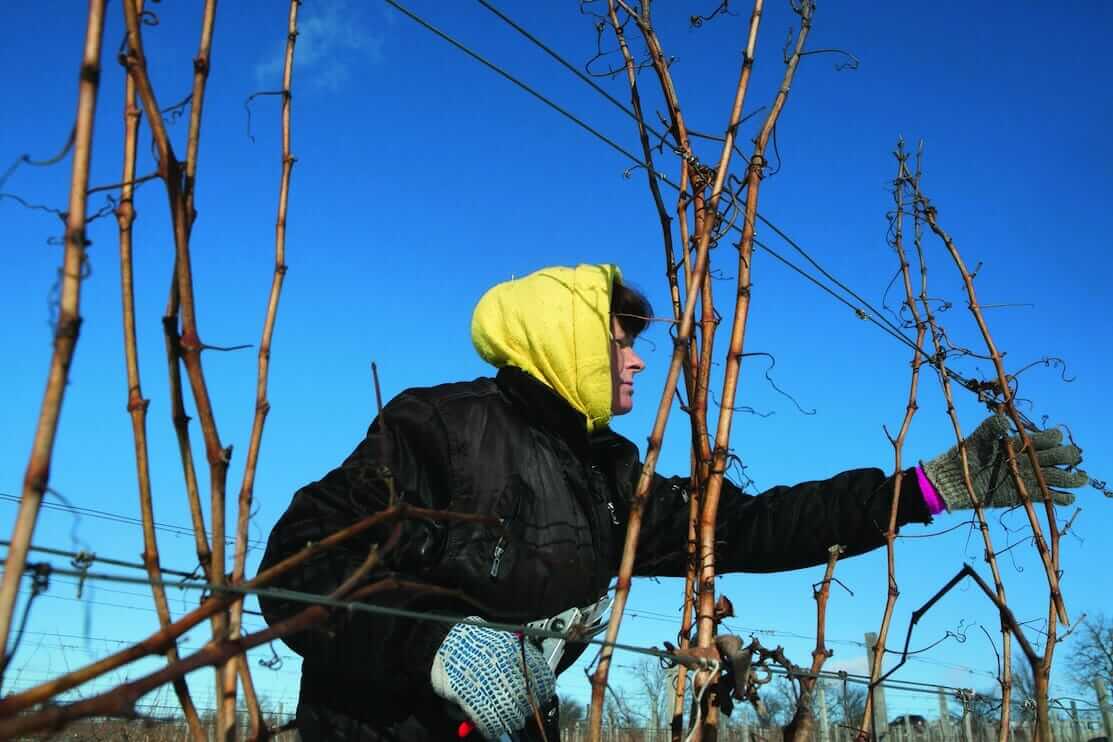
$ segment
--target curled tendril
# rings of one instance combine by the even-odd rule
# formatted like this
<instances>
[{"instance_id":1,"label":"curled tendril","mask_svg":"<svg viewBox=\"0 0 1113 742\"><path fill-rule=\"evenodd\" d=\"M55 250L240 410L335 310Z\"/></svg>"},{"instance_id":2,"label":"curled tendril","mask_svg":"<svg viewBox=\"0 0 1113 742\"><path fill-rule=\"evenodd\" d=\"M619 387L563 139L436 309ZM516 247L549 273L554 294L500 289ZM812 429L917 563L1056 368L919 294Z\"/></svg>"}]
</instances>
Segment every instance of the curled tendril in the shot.
<instances>
[{"instance_id":1,"label":"curled tendril","mask_svg":"<svg viewBox=\"0 0 1113 742\"><path fill-rule=\"evenodd\" d=\"M592 77L603 78L613 78L625 71L625 66L609 67L606 71L598 72L593 70L592 66L604 58L615 54L617 50L605 51L603 47L603 36L609 24L604 17L584 10L585 3L581 2L581 12L601 19L593 25L596 36L596 52L584 65L585 72ZM635 73L652 66L651 61L636 62L634 69ZM619 24L618 31L622 33L631 19L628 17Z\"/></svg>"},{"instance_id":2,"label":"curled tendril","mask_svg":"<svg viewBox=\"0 0 1113 742\"><path fill-rule=\"evenodd\" d=\"M625 169L622 174L622 177L627 180L631 178L634 172L640 169L644 168L644 165L638 164Z\"/></svg>"},{"instance_id":3,"label":"curled tendril","mask_svg":"<svg viewBox=\"0 0 1113 742\"><path fill-rule=\"evenodd\" d=\"M1060 369L1060 378L1063 382L1070 383L1076 380L1076 377L1068 376L1067 366L1066 361L1061 358L1053 356L1046 356L1024 366L1013 374L1013 376L1018 376L1022 373L1034 367L1041 366Z\"/></svg>"},{"instance_id":4,"label":"curled tendril","mask_svg":"<svg viewBox=\"0 0 1113 742\"><path fill-rule=\"evenodd\" d=\"M720 15L737 15L729 10L729 0L722 0L718 6L708 15L693 15L689 17L690 28L698 28L702 27L704 23L708 22Z\"/></svg>"},{"instance_id":5,"label":"curled tendril","mask_svg":"<svg viewBox=\"0 0 1113 742\"><path fill-rule=\"evenodd\" d=\"M272 671L278 671L283 667L284 661L276 652L272 644L267 644L268 647L273 655L269 658L261 658L257 660L258 665Z\"/></svg>"},{"instance_id":6,"label":"curled tendril","mask_svg":"<svg viewBox=\"0 0 1113 742\"><path fill-rule=\"evenodd\" d=\"M68 154L74 145L76 133L76 128L72 128L66 142L58 153L43 160L36 160L26 153L18 157L0 176L0 190L2 190L7 181L11 176L20 166L25 164L37 167L48 167L62 161Z\"/></svg>"},{"instance_id":7,"label":"curled tendril","mask_svg":"<svg viewBox=\"0 0 1113 742\"><path fill-rule=\"evenodd\" d=\"M845 57L843 61L835 63L834 70L838 72L849 70L853 71L859 69L860 65L860 61L856 56L849 52L844 50L831 48L832 49L820 49L801 52L800 57L821 54L836 54Z\"/></svg>"},{"instance_id":8,"label":"curled tendril","mask_svg":"<svg viewBox=\"0 0 1113 742\"><path fill-rule=\"evenodd\" d=\"M606 24L606 18L605 14L597 13L589 7L597 4L598 0L580 0L579 6L579 10L582 15L586 15L600 19L600 23Z\"/></svg>"},{"instance_id":9,"label":"curled tendril","mask_svg":"<svg viewBox=\"0 0 1113 742\"><path fill-rule=\"evenodd\" d=\"M748 468L737 454L733 453L728 453L727 460L728 461L726 473L736 472L735 476L739 489L744 492L749 488L756 486L756 482L746 473Z\"/></svg>"},{"instance_id":10,"label":"curled tendril","mask_svg":"<svg viewBox=\"0 0 1113 742\"><path fill-rule=\"evenodd\" d=\"M165 108L160 111L167 125L172 125L182 118L192 101L192 93L181 100Z\"/></svg>"},{"instance_id":11,"label":"curled tendril","mask_svg":"<svg viewBox=\"0 0 1113 742\"><path fill-rule=\"evenodd\" d=\"M742 405L729 408L735 412L740 412L762 418L768 418L774 415L776 411L761 412L747 405ZM724 408L713 391L711 391L710 396L714 404L720 408Z\"/></svg>"}]
</instances>

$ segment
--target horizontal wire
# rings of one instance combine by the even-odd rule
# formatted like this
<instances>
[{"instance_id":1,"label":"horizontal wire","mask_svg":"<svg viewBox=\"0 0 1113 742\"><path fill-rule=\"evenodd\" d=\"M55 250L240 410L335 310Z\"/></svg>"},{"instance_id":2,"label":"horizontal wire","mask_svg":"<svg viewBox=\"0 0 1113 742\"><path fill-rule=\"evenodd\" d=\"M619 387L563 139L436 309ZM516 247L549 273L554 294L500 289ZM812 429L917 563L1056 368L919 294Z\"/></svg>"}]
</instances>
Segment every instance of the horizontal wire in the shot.
<instances>
[{"instance_id":1,"label":"horizontal wire","mask_svg":"<svg viewBox=\"0 0 1113 742\"><path fill-rule=\"evenodd\" d=\"M116 603L100 600L96 600L85 597L72 597L65 595L58 595L45 592L41 592L35 598L42 598L87 604L95 607L116 608L158 614L157 609L149 605L133 605ZM23 596L31 596L32 592L25 590L17 590L17 594ZM245 610L245 615L261 616L260 612ZM244 623L244 625L258 631L263 626L255 626ZM138 579L135 584L151 584ZM57 571L52 571L52 574L61 574ZM179 587L183 587L181 584L173 583ZM170 605L170 609L174 609L174 605ZM183 612L189 612L191 608ZM168 602L173 599L168 598Z\"/></svg>"},{"instance_id":2,"label":"horizontal wire","mask_svg":"<svg viewBox=\"0 0 1113 742\"><path fill-rule=\"evenodd\" d=\"M756 218L768 226L825 277L859 302L861 306L855 305L755 236L753 241L756 246L811 283L854 311L857 317L868 321L927 360L934 361L934 356L919 346L872 304L827 270L783 230L758 212ZM662 182L679 192L681 188L665 175L547 97L529 85L480 55L394 0L384 0L389 4L458 49L472 57L517 86L540 100L607 144ZM665 137L559 54L486 0L478 0L479 3L548 54L589 86L663 142ZM970 389L971 380L943 365L942 370L948 377ZM729 229L740 234L741 228L732 221ZM1028 418L1021 417L1034 431L1036 427Z\"/></svg>"},{"instance_id":3,"label":"horizontal wire","mask_svg":"<svg viewBox=\"0 0 1113 742\"><path fill-rule=\"evenodd\" d=\"M142 525L142 520L129 516L96 509L73 505L65 505L51 502L44 499L39 507L46 509L54 510L116 522L128 525ZM172 533L176 535L193 537L195 531L190 527L186 527L155 522L154 526L155 530ZM17 504L21 503L21 498L12 494L0 492L0 501ZM247 543L260 548L266 546L264 541L248 538ZM234 545L234 540L228 539L227 544ZM211 533L206 532L206 537L211 537Z\"/></svg>"},{"instance_id":4,"label":"horizontal wire","mask_svg":"<svg viewBox=\"0 0 1113 742\"><path fill-rule=\"evenodd\" d=\"M679 192L681 188L664 174L651 166L527 84L475 52L457 40L393 0L384 0L389 4L455 47L477 60L498 74L548 105L607 144L658 179ZM883 315L879 310L824 268L782 230L759 213L756 217L767 225L827 278L872 312L873 316L866 314L866 318L896 339L928 356ZM485 0L477 1L486 8L544 51L635 121L641 124L660 141L664 141L665 135L659 132L547 45ZM858 313L862 310L820 282L814 277L755 237L753 243ZM731 229L740 233L742 229L732 222Z\"/></svg>"},{"instance_id":5,"label":"horizontal wire","mask_svg":"<svg viewBox=\"0 0 1113 742\"><path fill-rule=\"evenodd\" d=\"M30 551L71 558L77 560L86 560L89 565L98 562L113 566L125 567L145 570L147 565L99 556L94 552L85 551L75 552L39 546L32 545L28 547ZM188 572L162 567L161 564L158 568L161 573L187 578L193 578L197 572ZM0 547L10 548L11 542L4 540L0 540Z\"/></svg>"},{"instance_id":6,"label":"horizontal wire","mask_svg":"<svg viewBox=\"0 0 1113 742\"><path fill-rule=\"evenodd\" d=\"M185 587L235 593L245 595L251 594L352 611L394 616L450 624L465 623L498 630L511 631L541 638L567 638L564 634L542 630L528 626L425 613L351 601L339 601L322 596L279 589L257 588L249 589L230 585L218 586L192 580ZM888 690L920 694L937 694L940 690L953 695L969 692L973 689L934 683L890 679L876 685ZM870 686L870 676L841 671L822 671L815 673L802 669L790 671L778 666L766 668L774 674L787 677L809 677ZM674 661L675 657L671 653L654 648L616 642L609 644L618 650ZM85 579L138 584L150 584L147 580L119 575L87 573ZM75 576L79 574L76 570L52 569L52 574ZM609 643L604 640L593 639L582 642L604 647ZM48 635L47 632L35 632L35 635ZM1023 703L1019 699L1015 704Z\"/></svg>"},{"instance_id":7,"label":"horizontal wire","mask_svg":"<svg viewBox=\"0 0 1113 742\"><path fill-rule=\"evenodd\" d=\"M89 635L79 635L59 632L37 631L28 630L23 633L28 636L52 637L62 639L76 639L122 645L133 645L135 640L129 640ZM296 662L303 661L300 656L275 652L276 656L283 661ZM176 643L179 648L201 648L205 643L184 642L179 640ZM266 650L266 644L253 648L247 652L261 652Z\"/></svg>"},{"instance_id":8,"label":"horizontal wire","mask_svg":"<svg viewBox=\"0 0 1113 742\"><path fill-rule=\"evenodd\" d=\"M314 594L278 588L254 587L250 588L239 585L216 585L200 580L191 580L178 583L162 583L168 586L207 590L213 593L230 593L244 596L251 595L374 615L383 615L451 625L466 624L503 631L510 631L537 638L567 639L567 635L522 624L480 620L468 617L422 612L355 601L345 601ZM772 673L799 677L812 677L866 685L870 684L869 676L841 671L823 671L815 673L802 669L790 671L771 666ZM586 639L575 642L630 652L675 662L676 656L664 650L617 642L608 642L604 639ZM80 571L50 566L51 574L103 581L133 584L151 584L150 580L139 577ZM970 690L947 685L904 680L887 680L876 686L912 692L939 691L958 693ZM35 565L29 565L28 570L34 569Z\"/></svg>"},{"instance_id":9,"label":"horizontal wire","mask_svg":"<svg viewBox=\"0 0 1113 742\"><path fill-rule=\"evenodd\" d=\"M773 636L782 636L814 642L817 637L758 626L745 626L732 622L728 627L732 633L746 632L752 634L763 634ZM996 677L994 673L959 664L933 660L928 657L911 657L915 661L930 664L934 664L970 673ZM638 609L625 612L633 619L640 619L669 623L676 621L676 617L652 611ZM76 558L82 553L41 546L32 545L29 551ZM145 568L143 564L97 557L97 561L119 566L138 568ZM865 642L849 639L836 639L836 637L826 637L827 643L847 644L865 647ZM196 573L189 573L162 568L163 573L186 577L194 577ZM143 594L127 592L123 594L139 597L151 597ZM8 542L0 540L0 546L9 546ZM136 606L140 610L152 610L142 606ZM121 607L108 603L108 607ZM76 598L66 598L66 600L76 600ZM253 610L252 614L259 615Z\"/></svg>"},{"instance_id":10,"label":"horizontal wire","mask_svg":"<svg viewBox=\"0 0 1113 742\"><path fill-rule=\"evenodd\" d=\"M731 633L783 637L815 642L816 636L770 628L739 625L734 621L728 623L725 619L722 623ZM994 679L998 677L996 673L972 667L919 656L909 656L909 660L925 664L929 664ZM673 624L679 621L678 617L641 609L627 609L624 615L628 617ZM864 641L844 638L834 638L827 636L824 641L829 644L842 644L863 648L867 647ZM893 650L885 650L890 653L899 654Z\"/></svg>"},{"instance_id":11,"label":"horizontal wire","mask_svg":"<svg viewBox=\"0 0 1113 742\"><path fill-rule=\"evenodd\" d=\"M383 0L388 4L445 41L519 87L572 121L634 162L648 168L639 158L619 144L582 120L554 101L446 33L394 0ZM659 177L672 185L663 174L658 173Z\"/></svg>"}]
</instances>

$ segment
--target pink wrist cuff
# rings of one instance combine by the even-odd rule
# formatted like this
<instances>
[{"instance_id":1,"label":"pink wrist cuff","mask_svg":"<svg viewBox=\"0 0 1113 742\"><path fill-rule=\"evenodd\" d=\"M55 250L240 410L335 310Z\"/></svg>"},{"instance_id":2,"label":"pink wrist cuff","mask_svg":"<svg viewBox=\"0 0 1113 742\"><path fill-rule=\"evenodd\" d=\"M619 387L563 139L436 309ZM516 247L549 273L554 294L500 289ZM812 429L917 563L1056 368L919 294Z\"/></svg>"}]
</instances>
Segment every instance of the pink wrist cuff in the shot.
<instances>
[{"instance_id":1,"label":"pink wrist cuff","mask_svg":"<svg viewBox=\"0 0 1113 742\"><path fill-rule=\"evenodd\" d=\"M946 505L920 466L916 466L915 469L917 480L924 502L930 514L934 515L946 510Z\"/></svg>"}]
</instances>

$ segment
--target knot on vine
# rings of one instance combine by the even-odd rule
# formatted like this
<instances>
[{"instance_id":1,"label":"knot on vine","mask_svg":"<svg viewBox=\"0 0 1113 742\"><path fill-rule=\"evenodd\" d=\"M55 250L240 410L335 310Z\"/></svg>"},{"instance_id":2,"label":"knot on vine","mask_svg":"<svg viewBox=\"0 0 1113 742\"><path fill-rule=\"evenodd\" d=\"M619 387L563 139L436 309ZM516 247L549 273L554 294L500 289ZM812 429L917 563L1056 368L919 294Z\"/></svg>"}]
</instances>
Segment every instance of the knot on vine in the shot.
<instances>
[{"instance_id":1,"label":"knot on vine","mask_svg":"<svg viewBox=\"0 0 1113 742\"><path fill-rule=\"evenodd\" d=\"M28 568L31 573L32 582L31 589L31 597L33 598L47 591L50 585L50 577L52 573L52 568L50 564L43 562L29 564Z\"/></svg>"},{"instance_id":2,"label":"knot on vine","mask_svg":"<svg viewBox=\"0 0 1113 742\"><path fill-rule=\"evenodd\" d=\"M768 163L763 154L755 153L751 158L749 165L749 170L755 174L757 178L761 178L765 175L763 172Z\"/></svg>"},{"instance_id":3,"label":"knot on vine","mask_svg":"<svg viewBox=\"0 0 1113 742\"><path fill-rule=\"evenodd\" d=\"M95 553L80 550L71 560L70 565L79 572L76 596L80 600L82 597L84 584L87 578L88 571L96 559Z\"/></svg>"}]
</instances>

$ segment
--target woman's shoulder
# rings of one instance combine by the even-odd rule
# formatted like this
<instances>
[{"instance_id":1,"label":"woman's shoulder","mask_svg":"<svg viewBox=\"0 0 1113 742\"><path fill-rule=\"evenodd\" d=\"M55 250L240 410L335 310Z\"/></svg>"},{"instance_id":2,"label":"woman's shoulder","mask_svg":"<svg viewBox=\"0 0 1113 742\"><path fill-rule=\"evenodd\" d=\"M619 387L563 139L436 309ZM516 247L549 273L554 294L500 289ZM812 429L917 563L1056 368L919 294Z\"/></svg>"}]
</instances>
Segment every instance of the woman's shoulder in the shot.
<instances>
[{"instance_id":1,"label":"woman's shoulder","mask_svg":"<svg viewBox=\"0 0 1113 742\"><path fill-rule=\"evenodd\" d=\"M433 386L408 388L397 395L385 407L382 413L389 425L396 421L405 426L414 426L423 429L430 426L441 430L451 438L476 435L494 422L508 418L508 402L492 377L481 377L473 380L444 383Z\"/></svg>"},{"instance_id":2,"label":"woman's shoulder","mask_svg":"<svg viewBox=\"0 0 1113 742\"><path fill-rule=\"evenodd\" d=\"M480 377L469 381L449 382L431 386L406 388L389 402L385 409L387 412L404 406L427 406L440 409L488 400L492 397L499 395L499 390L492 377Z\"/></svg>"}]
</instances>

